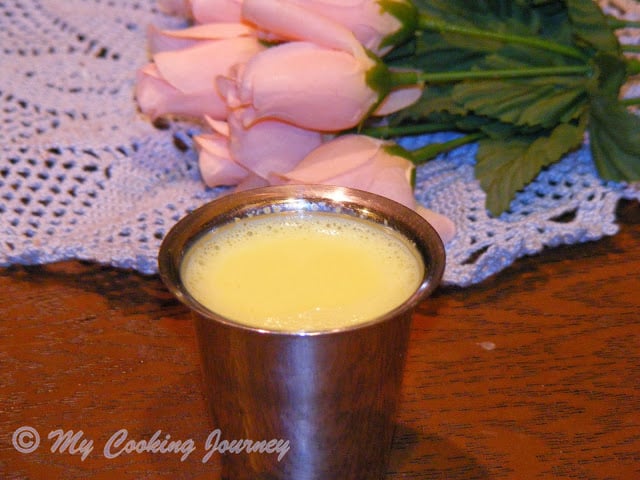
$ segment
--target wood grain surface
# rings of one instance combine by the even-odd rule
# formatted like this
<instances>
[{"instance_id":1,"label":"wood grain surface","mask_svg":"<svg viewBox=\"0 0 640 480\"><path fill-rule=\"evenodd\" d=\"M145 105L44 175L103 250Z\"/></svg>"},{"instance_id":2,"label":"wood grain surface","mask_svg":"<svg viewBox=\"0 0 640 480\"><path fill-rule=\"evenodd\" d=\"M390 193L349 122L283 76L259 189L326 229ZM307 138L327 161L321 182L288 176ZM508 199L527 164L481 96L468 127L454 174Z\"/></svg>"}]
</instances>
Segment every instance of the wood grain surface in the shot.
<instances>
[{"instance_id":1,"label":"wood grain surface","mask_svg":"<svg viewBox=\"0 0 640 480\"><path fill-rule=\"evenodd\" d=\"M387 479L619 479L640 480L640 205L627 201L618 209L622 229L617 235L586 244L559 247L516 262L513 266L479 285L468 288L439 288L433 297L421 305L415 317L393 451ZM219 479L219 458L215 455L203 464L206 438L214 428L206 412L193 327L188 312L169 295L158 278L81 262L66 262L46 266L12 267L0 270L0 479ZM118 448L104 449L118 434L136 442L153 438L193 443L195 450L184 459L181 453L118 453ZM21 427L33 427L40 436L39 447L29 454L17 451L14 440L28 448L30 437ZM75 435L68 445L56 444L58 434Z\"/></svg>"}]
</instances>

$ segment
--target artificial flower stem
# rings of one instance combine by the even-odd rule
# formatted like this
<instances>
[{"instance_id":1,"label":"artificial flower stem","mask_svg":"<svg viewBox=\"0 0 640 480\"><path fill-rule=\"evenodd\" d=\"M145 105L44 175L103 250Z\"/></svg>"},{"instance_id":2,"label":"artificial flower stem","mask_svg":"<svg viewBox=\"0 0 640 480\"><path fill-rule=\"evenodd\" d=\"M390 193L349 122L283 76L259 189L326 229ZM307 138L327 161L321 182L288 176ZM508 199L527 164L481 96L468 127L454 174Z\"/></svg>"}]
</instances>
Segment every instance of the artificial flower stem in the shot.
<instances>
[{"instance_id":1,"label":"artificial flower stem","mask_svg":"<svg viewBox=\"0 0 640 480\"><path fill-rule=\"evenodd\" d=\"M411 135L416 135L428 133L440 132L444 130L450 130L454 129L454 126L450 124L430 123L422 123L424 124L419 124L395 126L387 126L369 127L361 129L359 133L373 137L383 139Z\"/></svg>"},{"instance_id":2,"label":"artificial flower stem","mask_svg":"<svg viewBox=\"0 0 640 480\"><path fill-rule=\"evenodd\" d=\"M444 22L425 14L420 14L418 21L418 30L423 30L452 33L515 44L521 44L548 51L561 54L566 56L586 61L587 57L579 50L572 47L536 37L507 34L493 31L482 30L464 26Z\"/></svg>"},{"instance_id":3,"label":"artificial flower stem","mask_svg":"<svg viewBox=\"0 0 640 480\"><path fill-rule=\"evenodd\" d=\"M573 66L543 67L497 70L481 70L438 72L389 71L391 85L395 87L416 85L423 83L444 83L455 82L465 80L504 79L530 77L540 77L566 75L582 75L592 73L591 67L587 65Z\"/></svg>"},{"instance_id":4,"label":"artificial flower stem","mask_svg":"<svg viewBox=\"0 0 640 480\"><path fill-rule=\"evenodd\" d=\"M624 98L619 100L619 104L626 106L639 106L640 104L640 97L635 97L631 98Z\"/></svg>"},{"instance_id":5,"label":"artificial flower stem","mask_svg":"<svg viewBox=\"0 0 640 480\"><path fill-rule=\"evenodd\" d=\"M474 133L455 138L446 142L434 143L426 145L425 146L411 151L411 158L413 163L417 165L423 164L440 154L466 144L468 144L485 137L484 133Z\"/></svg>"},{"instance_id":6,"label":"artificial flower stem","mask_svg":"<svg viewBox=\"0 0 640 480\"><path fill-rule=\"evenodd\" d=\"M640 28L640 21L626 20L622 19L612 16L607 16L607 23L610 27L615 29L634 28Z\"/></svg>"},{"instance_id":7,"label":"artificial flower stem","mask_svg":"<svg viewBox=\"0 0 640 480\"><path fill-rule=\"evenodd\" d=\"M626 61L626 72L628 76L640 74L640 60L633 58L627 58Z\"/></svg>"}]
</instances>

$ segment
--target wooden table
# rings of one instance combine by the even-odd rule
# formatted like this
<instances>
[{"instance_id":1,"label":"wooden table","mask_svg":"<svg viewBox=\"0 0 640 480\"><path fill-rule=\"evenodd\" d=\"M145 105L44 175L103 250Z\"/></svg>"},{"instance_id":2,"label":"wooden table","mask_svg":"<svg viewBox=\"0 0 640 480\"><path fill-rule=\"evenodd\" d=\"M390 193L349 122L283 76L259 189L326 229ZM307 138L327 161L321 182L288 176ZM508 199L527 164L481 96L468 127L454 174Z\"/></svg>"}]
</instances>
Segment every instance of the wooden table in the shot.
<instances>
[{"instance_id":1,"label":"wooden table","mask_svg":"<svg viewBox=\"0 0 640 480\"><path fill-rule=\"evenodd\" d=\"M557 248L523 260L478 286L464 289L442 288L420 308L415 319L389 479L640 479L640 205L628 201L619 210L621 233L593 243ZM217 457L203 464L203 443L212 429L204 405L193 327L186 309L171 298L157 278L79 262L66 262L49 266L13 267L0 270L0 479L219 479ZM167 439L193 441L198 449L182 461L177 453L124 453L109 459L104 454L105 444L123 429L130 440ZM41 444L33 453L19 453L12 443L14 435L24 448L34 444L24 426L36 429ZM62 432L74 437L67 446L54 442Z\"/></svg>"}]
</instances>

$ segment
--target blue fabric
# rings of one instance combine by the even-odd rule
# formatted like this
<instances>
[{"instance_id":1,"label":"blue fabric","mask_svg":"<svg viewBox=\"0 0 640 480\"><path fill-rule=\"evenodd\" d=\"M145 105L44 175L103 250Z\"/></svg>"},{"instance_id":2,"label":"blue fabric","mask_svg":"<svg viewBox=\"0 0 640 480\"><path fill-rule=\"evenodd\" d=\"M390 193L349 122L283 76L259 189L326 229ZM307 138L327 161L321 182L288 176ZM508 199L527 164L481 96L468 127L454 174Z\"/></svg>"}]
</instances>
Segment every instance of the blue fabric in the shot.
<instances>
[{"instance_id":1,"label":"blue fabric","mask_svg":"<svg viewBox=\"0 0 640 480\"><path fill-rule=\"evenodd\" d=\"M83 259L147 273L157 272L156 257L162 237L182 215L219 195L220 190L206 188L201 180L191 138L200 128L195 124L177 123L154 126L137 112L133 96L135 70L147 62L146 29L152 24L175 29L184 24L183 20L166 16L154 8L154 2L82 0L26 0L0 3L0 98L3 104L0 125L0 265L37 264L69 259ZM624 185L602 183L596 175L586 147L546 171L516 199L511 212L497 219L486 216L483 193L473 177L475 145L461 148L419 169L416 196L423 205L450 217L457 224L457 235L447 246L448 260L444 282L462 286L474 284L507 267L520 256L538 253L543 247L591 240L617 232L614 215L616 203L622 197L640 197L638 190ZM408 147L449 138L451 134L403 139Z\"/></svg>"}]
</instances>

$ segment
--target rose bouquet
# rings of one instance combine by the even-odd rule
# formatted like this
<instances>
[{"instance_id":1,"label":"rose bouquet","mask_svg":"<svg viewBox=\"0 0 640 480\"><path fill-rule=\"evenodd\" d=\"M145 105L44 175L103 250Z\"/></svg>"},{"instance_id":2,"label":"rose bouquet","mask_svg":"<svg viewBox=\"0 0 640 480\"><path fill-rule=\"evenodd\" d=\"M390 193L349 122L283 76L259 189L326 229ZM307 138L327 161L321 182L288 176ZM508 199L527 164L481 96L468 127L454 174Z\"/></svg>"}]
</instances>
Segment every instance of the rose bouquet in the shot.
<instances>
[{"instance_id":1,"label":"rose bouquet","mask_svg":"<svg viewBox=\"0 0 640 480\"><path fill-rule=\"evenodd\" d=\"M445 151L470 142L478 142L475 174L487 196L487 210L497 215L506 210L514 196L543 169L582 144L587 136L597 170L604 180L631 181L640 180L640 118L628 110L635 99L619 99L627 79L640 72L640 62L627 54L614 32L618 28L636 27L607 16L593 0L490 0L479 2L446 0L165 0L162 6L191 20L184 29L164 31L152 28L149 34L152 62L139 70L135 96L143 113L151 117L186 116L203 121L203 131L195 137L202 177L208 186L233 186L238 189L281 183L324 183L359 188L389 197L417 210L432 223L446 242L454 235L453 222L416 204L412 182L415 167ZM410 151L402 148L393 140L399 137L442 131L460 133L455 139Z\"/></svg>"}]
</instances>

